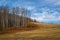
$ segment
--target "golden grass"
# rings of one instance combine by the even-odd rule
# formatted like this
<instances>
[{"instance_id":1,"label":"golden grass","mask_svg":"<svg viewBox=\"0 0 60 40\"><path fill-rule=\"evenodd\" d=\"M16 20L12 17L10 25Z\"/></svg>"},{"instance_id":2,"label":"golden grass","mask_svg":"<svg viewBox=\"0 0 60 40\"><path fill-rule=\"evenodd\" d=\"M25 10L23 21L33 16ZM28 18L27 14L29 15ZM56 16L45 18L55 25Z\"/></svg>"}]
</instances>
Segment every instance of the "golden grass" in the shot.
<instances>
[{"instance_id":1,"label":"golden grass","mask_svg":"<svg viewBox=\"0 0 60 40\"><path fill-rule=\"evenodd\" d=\"M24 29L24 31L18 31L19 32L11 33L11 34L3 34L3 35L0 35L0 40L7 40L8 39L8 40L60 40L60 25L57 24L42 24L42 23L35 23L35 22L30 22L30 23L28 23L28 25L26 25L26 28L29 28L30 29L30 31L25 31L27 29L23 28ZM32 29L30 27L32 26ZM32 29L34 29L33 31ZM33 26L32 25L33 25ZM37 29L36 28L37 28ZM28 29L27 30L28 30ZM5 39L4 39L5 38Z\"/></svg>"}]
</instances>

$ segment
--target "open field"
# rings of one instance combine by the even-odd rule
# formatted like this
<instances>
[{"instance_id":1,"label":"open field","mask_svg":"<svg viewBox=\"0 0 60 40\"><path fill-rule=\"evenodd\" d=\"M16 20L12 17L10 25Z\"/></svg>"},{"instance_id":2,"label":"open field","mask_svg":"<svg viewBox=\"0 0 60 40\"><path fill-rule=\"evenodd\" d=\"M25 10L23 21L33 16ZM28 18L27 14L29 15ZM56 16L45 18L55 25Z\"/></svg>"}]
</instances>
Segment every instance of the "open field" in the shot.
<instances>
[{"instance_id":1,"label":"open field","mask_svg":"<svg viewBox=\"0 0 60 40\"><path fill-rule=\"evenodd\" d=\"M0 40L60 40L60 25L56 24L47 24L35 23L31 23L34 25L38 25L37 26L35 26L39 28L34 30L29 31L31 30L27 31L21 31L12 33L6 34L4 34L0 35Z\"/></svg>"}]
</instances>

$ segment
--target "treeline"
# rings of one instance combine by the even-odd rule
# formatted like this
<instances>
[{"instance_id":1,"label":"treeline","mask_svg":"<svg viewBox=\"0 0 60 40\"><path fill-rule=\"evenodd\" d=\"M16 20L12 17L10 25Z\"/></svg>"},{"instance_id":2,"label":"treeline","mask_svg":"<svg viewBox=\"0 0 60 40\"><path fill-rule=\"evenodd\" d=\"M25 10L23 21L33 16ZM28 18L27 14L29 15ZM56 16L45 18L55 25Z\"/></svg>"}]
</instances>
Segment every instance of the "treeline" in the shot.
<instances>
[{"instance_id":1,"label":"treeline","mask_svg":"<svg viewBox=\"0 0 60 40\"><path fill-rule=\"evenodd\" d=\"M3 30L10 27L17 27L23 25L21 26L25 26L25 24L27 24L29 22L30 18L31 15L29 14L27 9L26 8L22 8L16 7L10 8L7 6L0 6L0 30Z\"/></svg>"}]
</instances>

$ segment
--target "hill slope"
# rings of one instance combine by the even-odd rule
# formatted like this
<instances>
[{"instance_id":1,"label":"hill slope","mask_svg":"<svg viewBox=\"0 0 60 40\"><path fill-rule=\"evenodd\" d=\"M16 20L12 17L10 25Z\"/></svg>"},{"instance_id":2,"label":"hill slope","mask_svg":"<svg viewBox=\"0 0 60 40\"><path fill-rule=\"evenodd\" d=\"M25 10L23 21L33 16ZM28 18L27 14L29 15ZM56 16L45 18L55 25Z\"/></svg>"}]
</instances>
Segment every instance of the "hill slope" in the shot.
<instances>
[{"instance_id":1,"label":"hill slope","mask_svg":"<svg viewBox=\"0 0 60 40\"><path fill-rule=\"evenodd\" d=\"M14 33L8 34L4 34L0 35L0 40L60 40L60 25L52 24L46 24L36 23L32 22L33 25L38 25L35 27L38 27L38 29L29 31L23 31L19 32L21 31ZM31 24L31 26L32 26L32 25Z\"/></svg>"}]
</instances>

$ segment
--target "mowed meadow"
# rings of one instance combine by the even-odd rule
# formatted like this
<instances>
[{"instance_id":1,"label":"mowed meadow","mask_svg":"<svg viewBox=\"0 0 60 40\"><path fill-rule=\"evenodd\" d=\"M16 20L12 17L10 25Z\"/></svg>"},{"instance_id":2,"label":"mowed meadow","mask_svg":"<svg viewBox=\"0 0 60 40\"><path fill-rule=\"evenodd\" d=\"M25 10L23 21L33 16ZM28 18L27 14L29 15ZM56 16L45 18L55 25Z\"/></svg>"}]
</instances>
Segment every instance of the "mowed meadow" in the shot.
<instances>
[{"instance_id":1,"label":"mowed meadow","mask_svg":"<svg viewBox=\"0 0 60 40\"><path fill-rule=\"evenodd\" d=\"M17 31L12 33L8 33L2 34L0 36L0 40L60 40L60 25L58 24L47 24L34 22L29 23L27 26L26 24L26 28L28 28L26 31L26 29L22 31ZM29 29L29 30L28 31L28 29Z\"/></svg>"}]
</instances>

